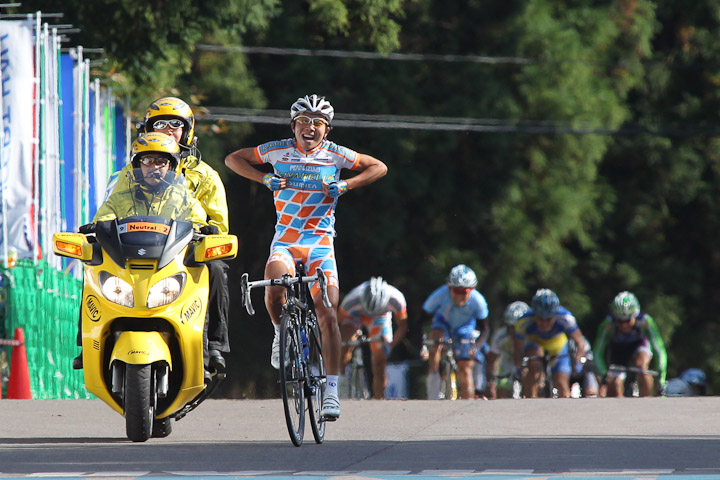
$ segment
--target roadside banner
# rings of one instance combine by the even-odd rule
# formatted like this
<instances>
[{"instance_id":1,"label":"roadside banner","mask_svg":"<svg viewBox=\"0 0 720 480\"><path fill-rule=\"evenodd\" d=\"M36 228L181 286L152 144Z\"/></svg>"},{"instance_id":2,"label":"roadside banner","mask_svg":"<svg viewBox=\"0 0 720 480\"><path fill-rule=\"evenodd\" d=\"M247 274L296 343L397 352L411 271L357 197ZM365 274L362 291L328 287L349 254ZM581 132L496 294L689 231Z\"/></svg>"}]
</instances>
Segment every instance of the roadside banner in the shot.
<instances>
[{"instance_id":1,"label":"roadside banner","mask_svg":"<svg viewBox=\"0 0 720 480\"><path fill-rule=\"evenodd\" d=\"M2 118L3 138L0 171L0 190L2 194L2 214L0 220L3 224L3 234L1 251L5 252L11 247L18 251L18 258L33 258L35 252L36 232L33 223L33 186L34 89L34 68L33 21L0 21L0 64L2 79Z\"/></svg>"}]
</instances>

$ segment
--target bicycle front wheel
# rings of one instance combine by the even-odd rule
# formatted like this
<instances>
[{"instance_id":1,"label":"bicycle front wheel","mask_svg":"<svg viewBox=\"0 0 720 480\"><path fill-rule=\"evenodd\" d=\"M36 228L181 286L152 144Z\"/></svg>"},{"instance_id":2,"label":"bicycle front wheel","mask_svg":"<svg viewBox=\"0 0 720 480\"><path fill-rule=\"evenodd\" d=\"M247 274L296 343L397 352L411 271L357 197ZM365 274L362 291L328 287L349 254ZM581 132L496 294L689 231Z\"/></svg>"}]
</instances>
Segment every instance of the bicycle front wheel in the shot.
<instances>
[{"instance_id":1,"label":"bicycle front wheel","mask_svg":"<svg viewBox=\"0 0 720 480\"><path fill-rule=\"evenodd\" d=\"M448 400L455 400L457 397L457 375L450 362L445 361L441 367L442 371L441 394L442 398Z\"/></svg>"},{"instance_id":2,"label":"bicycle front wheel","mask_svg":"<svg viewBox=\"0 0 720 480\"><path fill-rule=\"evenodd\" d=\"M313 323L308 329L308 333L307 338L309 350L308 369L308 386L307 399L309 415L313 435L316 443L320 444L324 442L325 427L326 423L322 418L322 405L326 384L326 373L321 346L321 335L317 324Z\"/></svg>"},{"instance_id":3,"label":"bicycle front wheel","mask_svg":"<svg viewBox=\"0 0 720 480\"><path fill-rule=\"evenodd\" d=\"M302 444L304 435L305 409L304 387L305 381L302 365L302 348L298 340L297 324L293 315L284 312L281 317L280 356L280 386L288 431L293 444L298 447Z\"/></svg>"}]
</instances>

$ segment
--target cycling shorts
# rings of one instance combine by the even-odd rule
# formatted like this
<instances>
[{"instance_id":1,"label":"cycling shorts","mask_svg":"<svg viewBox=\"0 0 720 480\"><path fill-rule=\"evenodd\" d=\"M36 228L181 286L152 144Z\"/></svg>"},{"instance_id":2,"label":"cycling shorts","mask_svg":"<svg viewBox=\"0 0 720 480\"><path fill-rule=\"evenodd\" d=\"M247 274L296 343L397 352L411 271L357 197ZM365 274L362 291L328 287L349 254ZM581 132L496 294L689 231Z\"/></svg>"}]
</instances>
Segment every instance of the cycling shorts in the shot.
<instances>
[{"instance_id":1,"label":"cycling shorts","mask_svg":"<svg viewBox=\"0 0 720 480\"><path fill-rule=\"evenodd\" d=\"M363 315L359 318L355 316L347 316L342 323L351 325L358 329L364 327L368 333L368 337L374 337L380 335L385 339L386 354L389 354L389 344L393 339L393 335L391 313L388 313L374 317ZM383 342L372 342L370 345L372 351L377 351L383 348Z\"/></svg>"},{"instance_id":2,"label":"cycling shorts","mask_svg":"<svg viewBox=\"0 0 720 480\"><path fill-rule=\"evenodd\" d=\"M475 333L476 323L475 319L470 320L459 328L451 331L450 326L441 315L435 315L431 328L433 330L439 330L443 332L443 337L452 339L454 352L456 360L469 360L474 358L478 350L473 343L460 343L461 340L475 340Z\"/></svg>"},{"instance_id":3,"label":"cycling shorts","mask_svg":"<svg viewBox=\"0 0 720 480\"><path fill-rule=\"evenodd\" d=\"M564 373L570 376L572 371L571 364L571 360L568 354L569 353L568 344L567 342L556 355L560 355L555 359L551 369L551 373ZM540 345L533 342L525 343L523 351L526 356L529 350L538 350L542 353L544 351ZM582 366L578 363L577 369Z\"/></svg>"},{"instance_id":4,"label":"cycling shorts","mask_svg":"<svg viewBox=\"0 0 720 480\"><path fill-rule=\"evenodd\" d=\"M273 241L269 258L267 264L274 262L281 262L292 276L296 274L295 265L296 261L303 261L308 275L314 275L316 268L320 267L326 277L328 286L333 286L339 289L339 282L336 262L334 254L333 237L322 235L317 237L317 242L312 244L289 244L277 241ZM313 281L310 288L312 297L315 297L320 291L318 283Z\"/></svg>"}]
</instances>

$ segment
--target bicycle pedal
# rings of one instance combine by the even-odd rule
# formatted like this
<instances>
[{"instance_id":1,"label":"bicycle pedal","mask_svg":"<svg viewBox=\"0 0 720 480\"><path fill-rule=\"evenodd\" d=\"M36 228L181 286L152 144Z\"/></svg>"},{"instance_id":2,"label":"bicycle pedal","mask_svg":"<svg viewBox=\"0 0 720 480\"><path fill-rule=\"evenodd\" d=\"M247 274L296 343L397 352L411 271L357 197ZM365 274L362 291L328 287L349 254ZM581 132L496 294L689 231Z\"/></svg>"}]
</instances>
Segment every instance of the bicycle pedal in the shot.
<instances>
[{"instance_id":1,"label":"bicycle pedal","mask_svg":"<svg viewBox=\"0 0 720 480\"><path fill-rule=\"evenodd\" d=\"M333 422L337 420L338 420L339 417L331 416L322 416L321 419L321 421L326 422Z\"/></svg>"}]
</instances>

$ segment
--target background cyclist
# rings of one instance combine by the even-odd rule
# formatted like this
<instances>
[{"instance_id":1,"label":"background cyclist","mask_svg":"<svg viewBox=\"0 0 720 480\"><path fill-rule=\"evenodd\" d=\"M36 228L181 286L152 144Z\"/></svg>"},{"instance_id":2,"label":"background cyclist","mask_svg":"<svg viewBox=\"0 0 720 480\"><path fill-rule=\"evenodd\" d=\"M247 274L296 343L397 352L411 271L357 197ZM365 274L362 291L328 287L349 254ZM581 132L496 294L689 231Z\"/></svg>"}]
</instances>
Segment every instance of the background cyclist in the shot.
<instances>
[{"instance_id":1,"label":"background cyclist","mask_svg":"<svg viewBox=\"0 0 720 480\"><path fill-rule=\"evenodd\" d=\"M365 327L369 337L382 336L384 340L380 342L374 342L370 344L373 382L373 398L378 399L384 398L387 381L386 372L387 358L392 350L405 336L408 330L406 301L404 295L396 288L389 284L380 277L373 277L352 289L345 297L339 308L339 322L343 341L356 339L358 329ZM353 347L347 346L342 349L342 372L350 360ZM393 317L396 323L397 328L394 335L392 321Z\"/></svg>"},{"instance_id":2,"label":"background cyclist","mask_svg":"<svg viewBox=\"0 0 720 480\"><path fill-rule=\"evenodd\" d=\"M339 295L339 282L334 251L334 211L339 197L350 190L372 183L386 174L387 166L372 156L354 151L327 140L334 114L334 107L323 97L314 94L296 99L290 109L290 124L294 137L262 144L254 148L243 148L227 156L225 162L228 167L243 177L265 185L273 194L277 217L270 255L265 268L265 278L277 278L287 273L294 274L296 261L304 262L309 272L314 272L317 267L321 267L328 280L328 294L332 304L329 309L323 305L317 284L311 288L323 340L323 354L327 371L327 381L322 413L327 420L336 420L340 414L337 386L340 363L341 338L337 318ZM266 289L265 302L275 330L270 363L274 368L279 369L279 320L286 293L283 287L274 286ZM345 180L340 179L341 169L349 169L360 173ZM266 173L255 167L270 164L273 168L273 173Z\"/></svg>"},{"instance_id":3,"label":"background cyclist","mask_svg":"<svg viewBox=\"0 0 720 480\"><path fill-rule=\"evenodd\" d=\"M515 378L514 347L514 330L515 324L530 308L527 304L521 301L517 301L508 305L504 313L505 327L498 330L493 334L486 360L486 383L485 394L489 399L504 398L513 398L513 383L521 378Z\"/></svg>"},{"instance_id":4,"label":"background cyclist","mask_svg":"<svg viewBox=\"0 0 720 480\"><path fill-rule=\"evenodd\" d=\"M430 340L439 340L450 338L455 342L453 346L459 372L459 380L461 384L460 399L474 399L475 391L473 375L473 366L475 354L485 343L489 328L487 302L481 293L476 290L477 278L473 270L462 264L452 268L448 277L447 284L439 287L426 299L422 307L425 314L432 317ZM427 399L439 399L441 379L439 369L441 354L440 346L432 345L429 349L427 387ZM482 322L480 330L481 334L474 344L461 344L459 340L473 340L478 320Z\"/></svg>"},{"instance_id":5,"label":"background cyclist","mask_svg":"<svg viewBox=\"0 0 720 480\"><path fill-rule=\"evenodd\" d=\"M526 368L522 367L522 357L541 357L545 355L559 355L551 367L553 382L557 389L558 398L566 398L570 396L569 380L572 369L572 360L578 363L585 353L582 333L573 315L561 305L558 296L551 289L538 289L530 302L531 309L515 324L514 354L515 364L522 379L524 397L537 398L543 364L542 360L538 358L529 361ZM568 356L568 337L572 337L579 346L575 360Z\"/></svg>"},{"instance_id":6,"label":"background cyclist","mask_svg":"<svg viewBox=\"0 0 720 480\"><path fill-rule=\"evenodd\" d=\"M584 397L597 397L599 394L599 384L596 372L594 366L594 356L591 344L586 337L582 336L585 346L585 361L577 368L572 371L569 382L572 390L572 385L577 384L579 388L579 396ZM568 339L569 345L569 351L573 352L576 348L574 344L575 340L571 338Z\"/></svg>"},{"instance_id":7,"label":"background cyclist","mask_svg":"<svg viewBox=\"0 0 720 480\"><path fill-rule=\"evenodd\" d=\"M667 356L663 340L652 317L642 311L637 297L632 292L624 291L616 295L610 306L610 313L599 326L594 348L595 367L598 375L603 378L607 389L606 395L610 397L624 396L626 372L608 372L608 366L612 364L627 367L634 367L644 370L649 370L651 361L655 358L655 364L659 373L659 386L664 385L666 376ZM654 387L654 377L649 374L639 374L638 379L639 395L643 397L653 395Z\"/></svg>"},{"instance_id":8,"label":"background cyclist","mask_svg":"<svg viewBox=\"0 0 720 480\"><path fill-rule=\"evenodd\" d=\"M669 380L665 389L666 396L704 396L707 392L706 386L707 380L706 374L702 370L695 368L691 368L682 372L680 376Z\"/></svg>"}]
</instances>

